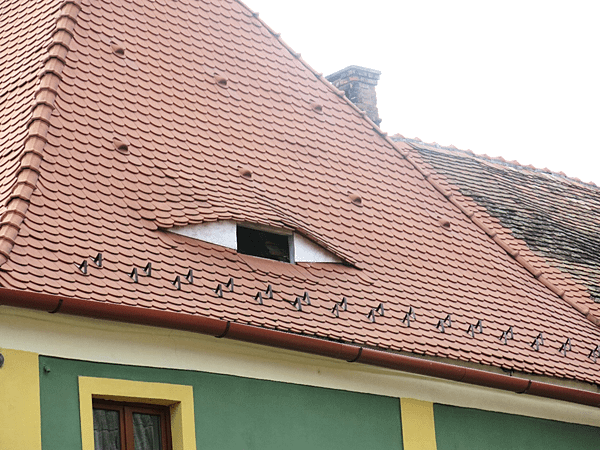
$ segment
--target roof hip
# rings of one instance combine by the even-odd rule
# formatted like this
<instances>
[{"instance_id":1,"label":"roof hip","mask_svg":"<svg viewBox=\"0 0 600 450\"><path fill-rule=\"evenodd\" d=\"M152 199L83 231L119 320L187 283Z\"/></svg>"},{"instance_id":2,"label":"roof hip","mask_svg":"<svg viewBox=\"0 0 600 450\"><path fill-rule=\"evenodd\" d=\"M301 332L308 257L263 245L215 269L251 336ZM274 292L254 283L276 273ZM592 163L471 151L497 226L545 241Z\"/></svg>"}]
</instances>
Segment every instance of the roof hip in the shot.
<instances>
[{"instance_id":1,"label":"roof hip","mask_svg":"<svg viewBox=\"0 0 600 450\"><path fill-rule=\"evenodd\" d=\"M40 79L32 107L32 114L28 124L27 136L24 141L24 150L17 175L17 180L7 200L6 210L0 221L0 267L4 264L8 259L28 209L31 196L36 188L39 177L44 147L47 141L47 136L50 125L50 118L54 109L54 104L57 94L62 72L65 66L70 43L72 39L78 13L81 9L80 0L67 0L61 4L51 42L48 46L48 51L39 75Z\"/></svg>"}]
</instances>

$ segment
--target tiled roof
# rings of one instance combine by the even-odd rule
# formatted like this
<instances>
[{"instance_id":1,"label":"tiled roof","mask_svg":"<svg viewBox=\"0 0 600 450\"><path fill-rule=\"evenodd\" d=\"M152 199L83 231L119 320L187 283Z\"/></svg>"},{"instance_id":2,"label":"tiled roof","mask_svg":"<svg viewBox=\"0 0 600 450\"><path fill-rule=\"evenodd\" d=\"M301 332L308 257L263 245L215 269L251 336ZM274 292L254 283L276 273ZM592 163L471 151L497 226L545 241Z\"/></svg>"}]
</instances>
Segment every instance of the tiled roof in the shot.
<instances>
[{"instance_id":1,"label":"tiled roof","mask_svg":"<svg viewBox=\"0 0 600 450\"><path fill-rule=\"evenodd\" d=\"M600 329L586 318L545 277L536 278L507 252L504 240L492 233L468 212L469 201L437 176L426 172L407 144L395 144L282 42L257 16L236 0L194 0L160 3L143 0L120 2L84 0L80 9L71 2L64 3L45 65L29 128L20 132L23 156L19 172L9 171L4 181L14 188L0 227L0 284L4 287L216 318L273 329L390 350L442 357L555 377L599 383L598 366L588 355L600 341ZM168 232L171 227L225 219L296 229L351 264L290 264L261 259ZM273 298L265 294L261 305L255 297L271 285ZM537 349L531 346L541 332L545 342ZM573 346L570 351L558 351L569 337ZM346 298L348 309L333 309ZM102 253L102 267L91 259ZM193 284L185 277L193 269Z\"/></svg>"},{"instance_id":2,"label":"tiled roof","mask_svg":"<svg viewBox=\"0 0 600 450\"><path fill-rule=\"evenodd\" d=\"M480 155L448 147L442 147L402 138L418 150L424 161L458 187L463 195L470 197L482 208L512 232L514 237L525 242L530 249L549 264L584 287L592 302L587 302L589 308L600 317L600 256L597 251L600 246L600 189L593 184L584 183L577 179L569 178L563 174L552 173L547 169L537 169L532 166L523 166L514 161Z\"/></svg>"}]
</instances>

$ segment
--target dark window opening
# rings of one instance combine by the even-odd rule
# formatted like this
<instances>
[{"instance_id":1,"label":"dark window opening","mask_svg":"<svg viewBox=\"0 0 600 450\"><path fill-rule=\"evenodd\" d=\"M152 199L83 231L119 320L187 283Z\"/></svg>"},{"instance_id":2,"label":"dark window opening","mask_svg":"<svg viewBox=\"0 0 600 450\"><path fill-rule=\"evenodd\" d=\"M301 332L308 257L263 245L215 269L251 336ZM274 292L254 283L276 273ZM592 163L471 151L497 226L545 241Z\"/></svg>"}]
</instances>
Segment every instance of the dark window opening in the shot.
<instances>
[{"instance_id":1,"label":"dark window opening","mask_svg":"<svg viewBox=\"0 0 600 450\"><path fill-rule=\"evenodd\" d=\"M237 226L237 249L239 253L286 262L290 262L290 236Z\"/></svg>"},{"instance_id":2,"label":"dark window opening","mask_svg":"<svg viewBox=\"0 0 600 450\"><path fill-rule=\"evenodd\" d=\"M93 400L94 445L95 450L171 450L170 419L169 407L164 406L126 403L98 400Z\"/></svg>"}]
</instances>

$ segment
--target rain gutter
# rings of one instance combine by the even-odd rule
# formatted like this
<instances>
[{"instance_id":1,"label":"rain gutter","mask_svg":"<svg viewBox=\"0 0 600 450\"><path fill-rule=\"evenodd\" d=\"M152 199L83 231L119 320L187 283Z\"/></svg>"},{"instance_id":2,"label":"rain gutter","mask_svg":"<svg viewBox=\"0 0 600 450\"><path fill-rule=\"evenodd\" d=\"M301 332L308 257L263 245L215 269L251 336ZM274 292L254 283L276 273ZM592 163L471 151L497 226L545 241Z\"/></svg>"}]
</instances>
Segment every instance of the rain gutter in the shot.
<instances>
[{"instance_id":1,"label":"rain gutter","mask_svg":"<svg viewBox=\"0 0 600 450\"><path fill-rule=\"evenodd\" d=\"M147 309L119 304L104 303L32 292L0 288L0 305L10 306L45 311L53 314L57 313L152 326L191 332L295 351L342 360L352 363L358 363L442 379L518 393L559 400L600 408L600 393L593 392L500 374L363 347L335 342L216 319L167 311Z\"/></svg>"}]
</instances>

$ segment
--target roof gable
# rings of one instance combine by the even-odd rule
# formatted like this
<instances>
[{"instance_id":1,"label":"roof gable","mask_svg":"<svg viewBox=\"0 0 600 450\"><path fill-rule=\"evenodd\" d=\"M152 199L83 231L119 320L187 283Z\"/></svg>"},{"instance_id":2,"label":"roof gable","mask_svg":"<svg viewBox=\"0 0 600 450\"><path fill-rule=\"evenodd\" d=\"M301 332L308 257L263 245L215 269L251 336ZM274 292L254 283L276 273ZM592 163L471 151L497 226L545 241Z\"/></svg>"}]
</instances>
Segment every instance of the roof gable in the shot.
<instances>
[{"instance_id":1,"label":"roof gable","mask_svg":"<svg viewBox=\"0 0 600 450\"><path fill-rule=\"evenodd\" d=\"M531 373L599 381L588 351L600 340L599 329L527 272L459 208L439 191L448 187L409 156L405 145L394 146L376 127L281 42L256 16L236 1L178 1L163 5L142 1L117 6L107 2L83 1L51 107L38 119L48 127L37 183L29 183L32 193L18 197L30 206L21 225L5 214L1 231L12 248L0 270L2 286L102 302L218 318L267 328L392 350L471 361ZM166 232L172 228L211 220L229 220L296 229L354 265L310 264L293 265L241 255L232 250ZM575 343L568 357L557 350L568 337ZM485 333L473 335L466 331L482 319ZM536 351L530 344L543 331L546 344ZM273 297L257 303L257 293L270 289ZM102 252L103 265L82 265ZM345 297L347 311L333 311ZM500 339L511 326L514 339ZM442 331L438 323L452 316ZM193 282L184 278L192 269ZM405 320L412 310L415 320Z\"/></svg>"}]
</instances>

